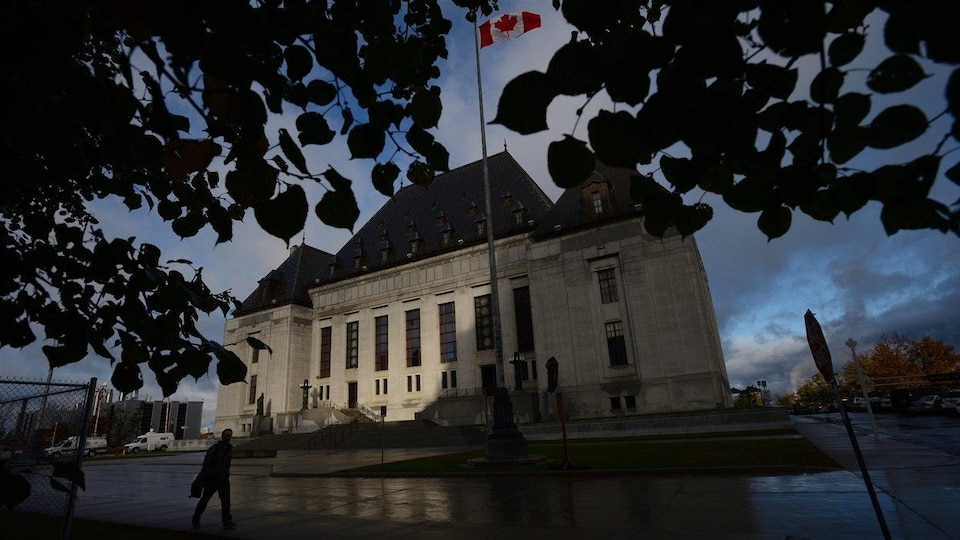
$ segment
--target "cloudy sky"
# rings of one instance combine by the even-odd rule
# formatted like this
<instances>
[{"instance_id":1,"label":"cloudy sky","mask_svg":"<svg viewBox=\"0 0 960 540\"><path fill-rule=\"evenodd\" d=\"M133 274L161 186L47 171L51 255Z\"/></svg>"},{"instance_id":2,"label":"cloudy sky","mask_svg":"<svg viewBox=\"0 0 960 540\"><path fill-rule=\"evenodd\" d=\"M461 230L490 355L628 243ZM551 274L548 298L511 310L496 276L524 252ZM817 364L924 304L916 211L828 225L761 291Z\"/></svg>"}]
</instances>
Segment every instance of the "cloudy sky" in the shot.
<instances>
[{"instance_id":1,"label":"cloudy sky","mask_svg":"<svg viewBox=\"0 0 960 540\"><path fill-rule=\"evenodd\" d=\"M850 357L843 343L851 336L865 349L883 335L929 336L960 347L960 240L934 232L901 232L887 238L879 220L880 205L871 204L848 220L841 216L833 224L818 222L796 212L788 235L769 242L756 226L757 214L742 214L725 208L720 198L708 193L702 200L715 208L715 218L696 238L709 279L731 385L741 387L764 379L775 396L791 390L816 371L805 341L803 313L810 308L823 327L837 367ZM243 300L264 275L281 263L288 252L284 242L260 231L252 218L236 226L233 243L215 247L215 236L208 231L181 242L155 214L144 210L131 213L115 201L101 201L94 207L108 235L137 236L138 240L160 245L167 259L187 258L204 269L204 275L213 290L229 290ZM449 58L440 68L444 113L436 134L450 152L450 166L455 167L481 159L473 28L454 10L447 12L455 27L448 39ZM541 14L544 26L513 41L497 43L481 51L486 119L494 118L501 89L511 79L528 70L545 71L553 51L569 40L572 28L552 9L550 0L500 1L501 11L532 11ZM577 124L574 111L584 104L582 99L559 98L549 108L547 132L524 137L496 126L487 126L487 141L490 155L506 147L554 201L560 195L546 171L546 145L577 128L573 135L586 140L586 120L608 105L598 99L587 105L584 119ZM350 160L343 140L306 153L311 172L318 173L331 166L353 180L364 222L386 201L367 181L371 160ZM20 350L0 349L0 378L44 379L48 368L39 344ZM172 399L204 401L204 426L212 427L216 400L216 376L212 372L195 383L188 377ZM351 234L324 226L311 211L304 234L293 239L335 253ZM932 118L943 109L944 73L937 73L935 66L924 66L933 74L910 99ZM111 371L108 361L92 355L79 363L56 370L56 380L75 381L94 377L109 382ZM960 199L958 187L941 176L933 190L933 198L948 203ZM213 317L201 321L202 330L210 339L222 339L224 318ZM148 374L140 397L163 398L158 387ZM295 110L290 116L271 118L271 127L292 126ZM844 91L854 87L867 72L849 74ZM869 69L886 55L880 52L863 59ZM942 171L957 161L959 151L945 159ZM909 145L891 151L896 161L898 150L916 156ZM315 205L322 193L308 189L308 196ZM876 167L876 155L860 165L866 169ZM875 100L874 114L882 108ZM692 201L703 194L691 192Z\"/></svg>"}]
</instances>

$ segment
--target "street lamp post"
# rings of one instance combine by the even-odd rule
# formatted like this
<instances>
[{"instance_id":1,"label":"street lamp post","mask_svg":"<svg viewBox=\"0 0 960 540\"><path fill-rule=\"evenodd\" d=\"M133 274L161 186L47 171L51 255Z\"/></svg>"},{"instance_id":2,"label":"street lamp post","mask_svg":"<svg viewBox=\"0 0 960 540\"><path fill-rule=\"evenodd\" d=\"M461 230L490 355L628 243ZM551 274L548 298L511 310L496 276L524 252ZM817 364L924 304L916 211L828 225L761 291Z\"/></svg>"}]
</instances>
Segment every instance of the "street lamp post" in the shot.
<instances>
[{"instance_id":1,"label":"street lamp post","mask_svg":"<svg viewBox=\"0 0 960 540\"><path fill-rule=\"evenodd\" d=\"M305 410L308 408L308 399L309 391L312 387L310 384L308 379L304 379L299 387L303 391L302 400L302 409Z\"/></svg>"}]
</instances>

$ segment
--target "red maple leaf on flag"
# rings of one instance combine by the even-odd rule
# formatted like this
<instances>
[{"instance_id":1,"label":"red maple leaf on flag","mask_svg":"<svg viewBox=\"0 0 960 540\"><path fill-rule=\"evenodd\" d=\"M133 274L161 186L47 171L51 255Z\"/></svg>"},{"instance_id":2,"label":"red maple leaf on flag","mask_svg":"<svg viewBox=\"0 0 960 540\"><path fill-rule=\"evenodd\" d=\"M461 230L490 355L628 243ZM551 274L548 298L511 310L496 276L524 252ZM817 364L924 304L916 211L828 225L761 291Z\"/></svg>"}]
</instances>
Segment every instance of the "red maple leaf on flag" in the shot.
<instances>
[{"instance_id":1,"label":"red maple leaf on flag","mask_svg":"<svg viewBox=\"0 0 960 540\"><path fill-rule=\"evenodd\" d=\"M505 33L513 31L517 25L518 19L515 14L505 14L495 22L494 25L500 31Z\"/></svg>"}]
</instances>

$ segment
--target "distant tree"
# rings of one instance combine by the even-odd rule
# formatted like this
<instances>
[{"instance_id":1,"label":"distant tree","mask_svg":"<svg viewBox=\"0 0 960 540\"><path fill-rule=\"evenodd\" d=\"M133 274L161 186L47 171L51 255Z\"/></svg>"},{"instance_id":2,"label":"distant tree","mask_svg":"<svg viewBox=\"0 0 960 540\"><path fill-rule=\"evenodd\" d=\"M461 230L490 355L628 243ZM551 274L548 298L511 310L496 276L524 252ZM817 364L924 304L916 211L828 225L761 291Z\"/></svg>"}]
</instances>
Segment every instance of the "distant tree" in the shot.
<instances>
[{"instance_id":1,"label":"distant tree","mask_svg":"<svg viewBox=\"0 0 960 540\"><path fill-rule=\"evenodd\" d=\"M954 347L928 336L915 340L895 334L890 337L884 336L868 350L857 355L863 374L875 389L876 394L888 393L890 389L908 387L927 384L925 376L949 373L960 373L960 354L954 352ZM855 364L850 360L841 369L841 389L845 397L861 395Z\"/></svg>"},{"instance_id":2,"label":"distant tree","mask_svg":"<svg viewBox=\"0 0 960 540\"><path fill-rule=\"evenodd\" d=\"M762 406L762 397L759 389L753 386L747 386L746 388L739 392L734 401L734 407L758 407Z\"/></svg>"},{"instance_id":3,"label":"distant tree","mask_svg":"<svg viewBox=\"0 0 960 540\"><path fill-rule=\"evenodd\" d=\"M796 390L797 402L804 405L823 407L827 407L836 402L835 396L830 384L826 382L820 374L815 374L813 377L803 382Z\"/></svg>"},{"instance_id":4,"label":"distant tree","mask_svg":"<svg viewBox=\"0 0 960 540\"><path fill-rule=\"evenodd\" d=\"M793 392L789 392L777 397L774 401L774 405L781 407L791 407L798 403L798 396Z\"/></svg>"}]
</instances>

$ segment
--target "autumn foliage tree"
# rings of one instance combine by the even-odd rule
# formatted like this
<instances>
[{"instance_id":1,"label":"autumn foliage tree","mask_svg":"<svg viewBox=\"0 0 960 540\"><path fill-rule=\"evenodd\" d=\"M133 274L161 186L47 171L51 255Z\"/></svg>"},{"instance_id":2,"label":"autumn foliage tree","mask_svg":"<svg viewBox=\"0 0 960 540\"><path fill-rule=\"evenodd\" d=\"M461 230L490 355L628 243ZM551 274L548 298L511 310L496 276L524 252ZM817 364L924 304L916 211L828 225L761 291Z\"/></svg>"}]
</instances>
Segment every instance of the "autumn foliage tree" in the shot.
<instances>
[{"instance_id":1,"label":"autumn foliage tree","mask_svg":"<svg viewBox=\"0 0 960 540\"><path fill-rule=\"evenodd\" d=\"M925 336L917 340L895 334L890 337L884 336L868 350L857 355L861 369L869 384L877 394L888 393L891 389L930 385L926 376L944 374L960 374L960 356L953 347L929 336ZM845 363L840 373L841 391L846 396L861 395L856 366L852 360Z\"/></svg>"}]
</instances>

